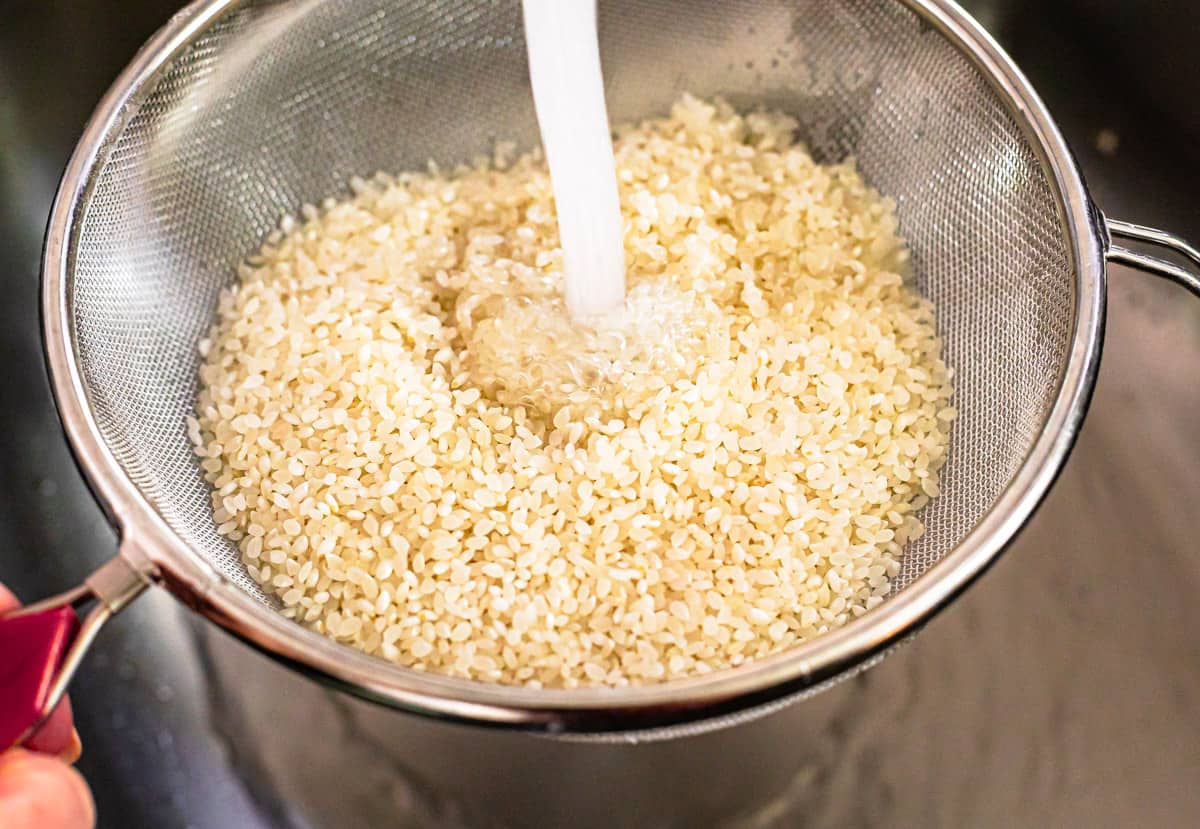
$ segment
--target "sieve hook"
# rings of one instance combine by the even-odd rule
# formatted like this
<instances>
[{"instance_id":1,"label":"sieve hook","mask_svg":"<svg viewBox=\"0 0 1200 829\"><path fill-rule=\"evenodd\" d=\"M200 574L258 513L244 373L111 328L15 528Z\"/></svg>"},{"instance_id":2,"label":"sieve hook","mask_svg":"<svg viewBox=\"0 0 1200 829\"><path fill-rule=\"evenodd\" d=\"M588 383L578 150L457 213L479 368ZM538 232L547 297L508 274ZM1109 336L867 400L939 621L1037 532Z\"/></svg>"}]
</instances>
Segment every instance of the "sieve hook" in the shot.
<instances>
[{"instance_id":1,"label":"sieve hook","mask_svg":"<svg viewBox=\"0 0 1200 829\"><path fill-rule=\"evenodd\" d=\"M0 751L23 742L52 711L62 698L70 680L90 645L103 625L149 585L146 577L122 556L118 556L99 568L79 586L37 603L0 615ZM89 604L94 604L81 622L78 613Z\"/></svg>"},{"instance_id":2,"label":"sieve hook","mask_svg":"<svg viewBox=\"0 0 1200 829\"><path fill-rule=\"evenodd\" d=\"M1200 296L1200 250L1174 234L1165 231L1117 220L1105 219L1110 241L1106 254L1108 261L1124 264L1155 275L1169 279L1182 285L1195 295ZM1139 252L1123 246L1111 244L1112 238L1146 243L1170 251L1189 261L1195 266L1192 270L1167 260Z\"/></svg>"}]
</instances>

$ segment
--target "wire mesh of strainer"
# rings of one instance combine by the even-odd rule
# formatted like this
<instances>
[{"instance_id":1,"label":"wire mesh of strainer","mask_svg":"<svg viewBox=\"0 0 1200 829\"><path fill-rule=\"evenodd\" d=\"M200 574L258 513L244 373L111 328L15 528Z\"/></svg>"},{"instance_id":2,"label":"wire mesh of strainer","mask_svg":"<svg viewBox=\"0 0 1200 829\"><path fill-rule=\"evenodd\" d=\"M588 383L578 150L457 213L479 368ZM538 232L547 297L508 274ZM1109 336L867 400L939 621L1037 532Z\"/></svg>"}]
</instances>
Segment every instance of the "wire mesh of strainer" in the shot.
<instances>
[{"instance_id":1,"label":"wire mesh of strainer","mask_svg":"<svg viewBox=\"0 0 1200 829\"><path fill-rule=\"evenodd\" d=\"M846 627L775 657L720 674L641 688L539 691L470 683L398 668L338 645L281 618L243 568L236 549L215 533L207 492L184 432L196 393L197 341L208 328L218 292L283 215L342 191L349 177L470 158L504 138L530 145L537 139L517 0L290 0L206 0L184 11L145 49L103 104L68 171L51 223L46 262L47 349L64 421L86 471L125 532L120 566L168 583L186 601L275 655L376 699L440 716L561 731L633 729L703 720L803 693L862 664L917 627L982 571L1027 518L1066 457L1093 382L1102 325L1104 228L1053 125L1032 92L990 40L950 3L888 0L601 0L599 11L608 103L613 123L661 113L682 93L724 96L740 108L761 104L796 114L804 141L821 161L854 156L867 181L897 200L902 231L912 247L916 287L936 303L959 410L941 496L925 511L926 535L910 546L891 599Z\"/></svg>"},{"instance_id":2,"label":"wire mesh of strainer","mask_svg":"<svg viewBox=\"0 0 1200 829\"><path fill-rule=\"evenodd\" d=\"M233 264L251 253L283 214L341 191L349 177L471 158L499 137L536 142L518 4L367 2L246 4L205 33L169 70L119 135L83 209L71 284L74 337L97 425L119 464L177 532L233 581L265 601L231 544L215 534L207 491L179 424L194 406L198 339L210 324L217 292L234 278ZM939 558L978 520L1025 458L1058 391L1073 326L1074 269L1051 184L1020 128L969 61L899 4L642 3L601 3L608 97L614 122L663 112L681 92L725 95L742 104L762 101L802 116L806 141L822 160L855 155L867 179L898 201L903 231L913 245L918 287L937 303L961 411L942 497L925 513L929 532L908 551L900 589Z\"/></svg>"},{"instance_id":3,"label":"wire mesh of strainer","mask_svg":"<svg viewBox=\"0 0 1200 829\"><path fill-rule=\"evenodd\" d=\"M180 426L196 400L197 340L211 323L216 296L235 276L232 265L252 252L283 214L341 191L350 176L471 158L499 137L536 142L518 4L367 2L247 3L218 23L177 60L117 137L84 205L70 284L73 335L98 428L117 461L178 534L241 588L267 601L245 571L236 548L215 533L208 492ZM937 303L950 365L957 369L958 423L943 496L925 513L929 532L909 549L899 589L925 570L978 521L1026 456L1057 393L1073 330L1074 268L1051 184L1019 127L971 63L899 4L663 3L601 3L608 97L614 121L661 113L684 91L770 105L801 115L807 143L822 160L855 155L867 179L898 201L903 231L913 246L918 287Z\"/></svg>"}]
</instances>

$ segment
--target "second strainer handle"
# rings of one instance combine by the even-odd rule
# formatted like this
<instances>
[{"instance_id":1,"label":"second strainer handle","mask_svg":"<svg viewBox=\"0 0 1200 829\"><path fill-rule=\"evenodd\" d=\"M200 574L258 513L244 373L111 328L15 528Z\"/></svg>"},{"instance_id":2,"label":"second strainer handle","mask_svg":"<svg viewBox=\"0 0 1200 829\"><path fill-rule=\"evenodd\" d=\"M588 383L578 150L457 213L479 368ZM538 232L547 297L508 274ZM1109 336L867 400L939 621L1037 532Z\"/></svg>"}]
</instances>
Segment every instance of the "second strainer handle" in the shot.
<instances>
[{"instance_id":1,"label":"second strainer handle","mask_svg":"<svg viewBox=\"0 0 1200 829\"><path fill-rule=\"evenodd\" d=\"M1106 252L1107 261L1128 265L1152 274L1169 279L1182 285L1195 295L1200 296L1200 250L1181 238L1169 232L1127 222L1106 218L1106 224L1110 238L1140 242L1167 250L1186 260L1194 267L1190 268L1110 242Z\"/></svg>"}]
</instances>

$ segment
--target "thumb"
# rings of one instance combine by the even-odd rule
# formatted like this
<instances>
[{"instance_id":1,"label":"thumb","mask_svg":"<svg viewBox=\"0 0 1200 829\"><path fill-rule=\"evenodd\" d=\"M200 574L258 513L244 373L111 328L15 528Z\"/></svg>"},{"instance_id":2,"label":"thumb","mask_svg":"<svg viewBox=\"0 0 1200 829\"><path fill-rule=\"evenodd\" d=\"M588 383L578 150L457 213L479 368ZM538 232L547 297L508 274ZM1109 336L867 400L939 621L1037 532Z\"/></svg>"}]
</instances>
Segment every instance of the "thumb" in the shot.
<instances>
[{"instance_id":1,"label":"thumb","mask_svg":"<svg viewBox=\"0 0 1200 829\"><path fill-rule=\"evenodd\" d=\"M20 749L13 749L0 755L0 829L92 829L95 819L93 802L89 791L80 774L59 760Z\"/></svg>"}]
</instances>

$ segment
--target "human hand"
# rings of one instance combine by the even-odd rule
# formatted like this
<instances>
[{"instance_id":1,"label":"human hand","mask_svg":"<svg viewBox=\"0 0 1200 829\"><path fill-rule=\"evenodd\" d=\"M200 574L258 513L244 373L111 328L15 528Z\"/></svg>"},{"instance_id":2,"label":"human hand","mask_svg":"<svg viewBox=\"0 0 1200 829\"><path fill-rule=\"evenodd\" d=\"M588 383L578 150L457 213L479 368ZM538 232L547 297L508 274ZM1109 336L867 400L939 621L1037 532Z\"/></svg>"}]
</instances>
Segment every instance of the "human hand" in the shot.
<instances>
[{"instance_id":1,"label":"human hand","mask_svg":"<svg viewBox=\"0 0 1200 829\"><path fill-rule=\"evenodd\" d=\"M0 829L90 829L94 824L94 808L90 792L82 777L70 766L80 755L81 745L73 724L69 702L64 698L47 720L26 742L24 746L0 753ZM16 598L0 585L0 613L17 605Z\"/></svg>"}]
</instances>

